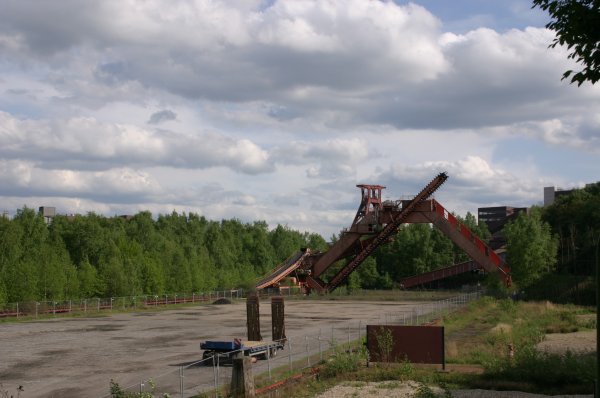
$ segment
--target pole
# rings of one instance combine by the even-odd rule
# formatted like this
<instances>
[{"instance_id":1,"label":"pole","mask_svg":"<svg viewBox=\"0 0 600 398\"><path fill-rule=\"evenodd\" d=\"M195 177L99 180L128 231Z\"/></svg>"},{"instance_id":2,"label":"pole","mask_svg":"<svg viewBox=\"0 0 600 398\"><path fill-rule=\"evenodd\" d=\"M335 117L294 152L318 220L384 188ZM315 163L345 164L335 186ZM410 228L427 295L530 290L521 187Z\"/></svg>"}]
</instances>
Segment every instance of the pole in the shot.
<instances>
[{"instance_id":1,"label":"pole","mask_svg":"<svg viewBox=\"0 0 600 398\"><path fill-rule=\"evenodd\" d=\"M600 278L598 277L600 273L600 267L598 264L598 247L596 244L596 387L594 393L594 397L599 398L600 396Z\"/></svg>"},{"instance_id":2,"label":"pole","mask_svg":"<svg viewBox=\"0 0 600 398\"><path fill-rule=\"evenodd\" d=\"M182 366L180 366L180 394L181 398L184 398L184 367Z\"/></svg>"},{"instance_id":3,"label":"pole","mask_svg":"<svg viewBox=\"0 0 600 398\"><path fill-rule=\"evenodd\" d=\"M289 354L288 359L289 357L289 366L290 372L293 371L292 360L292 348L291 339L292 338L288 339L288 346Z\"/></svg>"},{"instance_id":4,"label":"pole","mask_svg":"<svg viewBox=\"0 0 600 398\"><path fill-rule=\"evenodd\" d=\"M308 336L305 336L306 348L307 364L307 368L310 367L310 358L309 347L309 343Z\"/></svg>"}]
</instances>

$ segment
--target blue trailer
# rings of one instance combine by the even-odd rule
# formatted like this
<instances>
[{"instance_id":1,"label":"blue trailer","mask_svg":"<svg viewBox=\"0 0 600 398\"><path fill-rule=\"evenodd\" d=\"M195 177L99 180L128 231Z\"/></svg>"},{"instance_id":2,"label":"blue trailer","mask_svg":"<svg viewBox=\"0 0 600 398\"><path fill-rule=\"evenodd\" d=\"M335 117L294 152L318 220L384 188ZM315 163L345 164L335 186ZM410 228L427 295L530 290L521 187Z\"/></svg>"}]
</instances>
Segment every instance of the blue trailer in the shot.
<instances>
[{"instance_id":1,"label":"blue trailer","mask_svg":"<svg viewBox=\"0 0 600 398\"><path fill-rule=\"evenodd\" d=\"M240 354L258 359L265 359L275 357L278 350L284 349L284 342L247 341L243 341L239 339L235 339L232 341L206 341L200 344L200 349L204 350L203 355L203 361L211 357L218 358L219 363L231 363L233 358L237 355ZM206 365L213 365L213 362L207 360Z\"/></svg>"}]
</instances>

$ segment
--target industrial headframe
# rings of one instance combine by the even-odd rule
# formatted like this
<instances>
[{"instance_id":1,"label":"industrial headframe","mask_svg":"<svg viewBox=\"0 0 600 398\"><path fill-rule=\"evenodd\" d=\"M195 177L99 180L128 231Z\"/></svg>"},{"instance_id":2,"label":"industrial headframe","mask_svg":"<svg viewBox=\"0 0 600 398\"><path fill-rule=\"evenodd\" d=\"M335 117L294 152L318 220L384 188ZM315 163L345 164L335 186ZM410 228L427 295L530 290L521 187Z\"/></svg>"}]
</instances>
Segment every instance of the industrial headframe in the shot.
<instances>
[{"instance_id":1,"label":"industrial headframe","mask_svg":"<svg viewBox=\"0 0 600 398\"><path fill-rule=\"evenodd\" d=\"M325 252L313 252L308 248L303 248L277 267L267 276L258 281L255 288L260 289L276 286L285 278L291 275L309 292L314 291L320 293L331 292L344 282L359 265L381 245L388 243L403 223L430 223L436 227L469 255L476 268L481 268L502 278L506 285L511 286L510 270L503 260L480 239L461 223L438 202L430 196L447 180L448 175L444 172L439 174L411 200L382 201L382 191L386 187L379 185L357 185L361 190L361 201L352 225L344 231L340 238ZM346 265L340 270L326 283L320 278L333 264L342 259L346 259Z\"/></svg>"}]
</instances>

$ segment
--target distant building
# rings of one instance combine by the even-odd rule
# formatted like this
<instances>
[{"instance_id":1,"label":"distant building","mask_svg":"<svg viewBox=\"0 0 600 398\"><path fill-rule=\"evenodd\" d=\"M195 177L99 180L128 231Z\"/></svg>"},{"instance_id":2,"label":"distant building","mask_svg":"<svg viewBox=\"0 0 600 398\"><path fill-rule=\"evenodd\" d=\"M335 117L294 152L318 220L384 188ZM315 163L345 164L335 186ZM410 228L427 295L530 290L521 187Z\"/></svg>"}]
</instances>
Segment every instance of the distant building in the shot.
<instances>
[{"instance_id":1,"label":"distant building","mask_svg":"<svg viewBox=\"0 0 600 398\"><path fill-rule=\"evenodd\" d=\"M492 236L489 243L490 247L495 250L505 245L506 243L506 239L502 232L503 227L509 222L515 219L522 212L527 212L528 208L521 208L506 206L498 206L494 207L488 207L478 208L478 221L484 221Z\"/></svg>"},{"instance_id":2,"label":"distant building","mask_svg":"<svg viewBox=\"0 0 600 398\"><path fill-rule=\"evenodd\" d=\"M557 198L561 196L565 196L571 194L575 189L564 190L559 188L557 189L553 186L549 186L551 187L544 187L544 206L548 206L553 204Z\"/></svg>"},{"instance_id":3,"label":"distant building","mask_svg":"<svg viewBox=\"0 0 600 398\"><path fill-rule=\"evenodd\" d=\"M57 208L53 207L41 206L43 207L39 207L39 214L43 216L47 224L51 224L52 220L56 215L56 209Z\"/></svg>"}]
</instances>

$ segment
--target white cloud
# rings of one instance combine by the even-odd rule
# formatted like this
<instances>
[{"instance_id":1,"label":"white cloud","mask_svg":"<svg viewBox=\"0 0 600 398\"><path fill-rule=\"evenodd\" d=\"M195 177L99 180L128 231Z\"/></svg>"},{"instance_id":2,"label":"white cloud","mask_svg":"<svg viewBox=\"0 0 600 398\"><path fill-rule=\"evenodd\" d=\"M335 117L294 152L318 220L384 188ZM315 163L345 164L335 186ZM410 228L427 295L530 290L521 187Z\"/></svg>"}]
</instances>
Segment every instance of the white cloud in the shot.
<instances>
[{"instance_id":1,"label":"white cloud","mask_svg":"<svg viewBox=\"0 0 600 398\"><path fill-rule=\"evenodd\" d=\"M187 168L229 167L238 172L252 174L268 172L273 170L268 153L248 139L236 139L216 133L202 133L195 135L180 134L172 132L146 129L132 125L105 123L90 117L77 117L66 120L20 120L0 110L0 154L8 158L19 159L28 159L52 168L73 167L92 169L109 169L119 165L157 166L162 165Z\"/></svg>"},{"instance_id":2,"label":"white cloud","mask_svg":"<svg viewBox=\"0 0 600 398\"><path fill-rule=\"evenodd\" d=\"M0 160L0 181L3 186L3 193L18 196L28 196L33 193L42 196L84 197L89 199L112 198L117 201L122 200L129 201L134 197L145 197L159 192L160 188L155 180L146 173L126 168L122 168L99 172L91 172L53 169L49 170L36 167L32 162L17 160Z\"/></svg>"},{"instance_id":3,"label":"white cloud","mask_svg":"<svg viewBox=\"0 0 600 398\"><path fill-rule=\"evenodd\" d=\"M356 182L387 184L390 196L416 193L438 170L450 171L450 181L439 191L449 208L461 212L491 203L526 204L537 201L539 187L547 180L580 181L598 174L592 161L600 149L600 89L594 86L573 87L560 80L563 71L574 66L565 49L547 49L554 36L544 28L493 30L499 24L494 15L465 11L461 25L481 28L456 30L422 6L384 1L261 1L216 2L207 0L82 2L73 0L56 3L20 1L4 3L0 19L0 179L4 203L53 198L62 205L114 214L146 209L153 211L196 211L213 218L264 219L331 234L348 225L357 205ZM560 169L546 170L553 154L568 149L582 163L568 162Z\"/></svg>"}]
</instances>

